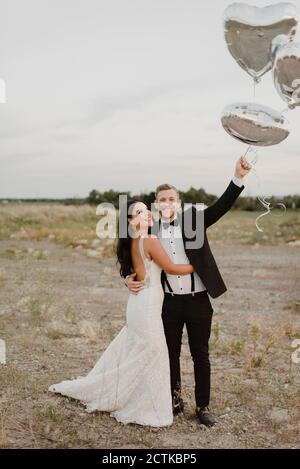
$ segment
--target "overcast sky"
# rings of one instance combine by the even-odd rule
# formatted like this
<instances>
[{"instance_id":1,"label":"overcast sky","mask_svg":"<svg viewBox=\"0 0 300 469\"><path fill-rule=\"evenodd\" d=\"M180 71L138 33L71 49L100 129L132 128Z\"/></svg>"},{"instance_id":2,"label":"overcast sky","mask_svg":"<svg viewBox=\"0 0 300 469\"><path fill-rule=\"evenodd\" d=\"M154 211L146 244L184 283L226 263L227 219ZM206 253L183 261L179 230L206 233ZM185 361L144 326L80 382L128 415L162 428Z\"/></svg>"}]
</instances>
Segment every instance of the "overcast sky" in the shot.
<instances>
[{"instance_id":1,"label":"overcast sky","mask_svg":"<svg viewBox=\"0 0 300 469\"><path fill-rule=\"evenodd\" d=\"M183 191L192 186L203 187L210 193L221 194L233 175L235 162L247 147L226 134L220 123L220 115L224 106L232 102L253 100L253 81L235 62L227 50L223 35L222 14L229 1L169 0L0 0L0 77L6 81L7 102L0 105L0 197L61 197L86 196L93 188L102 191L112 188L119 191L129 190L133 192L153 190L159 183L170 182ZM299 193L300 145L300 107L286 113L290 123L291 135L280 145L259 149L257 168L260 183L254 176L247 176L245 195ZM257 87L255 100L281 111L287 106L276 93L270 71ZM272 2L249 0L249 4L264 6ZM294 2L300 13L300 0Z\"/></svg>"}]
</instances>

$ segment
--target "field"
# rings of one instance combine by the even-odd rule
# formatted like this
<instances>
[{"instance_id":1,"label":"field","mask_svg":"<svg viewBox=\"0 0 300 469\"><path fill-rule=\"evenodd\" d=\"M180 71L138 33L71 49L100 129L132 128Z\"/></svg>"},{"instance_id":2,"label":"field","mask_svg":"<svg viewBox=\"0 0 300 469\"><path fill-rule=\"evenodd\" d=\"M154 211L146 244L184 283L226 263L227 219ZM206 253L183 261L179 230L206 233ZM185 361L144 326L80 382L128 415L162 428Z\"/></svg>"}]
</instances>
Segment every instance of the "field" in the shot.
<instances>
[{"instance_id":1,"label":"field","mask_svg":"<svg viewBox=\"0 0 300 469\"><path fill-rule=\"evenodd\" d=\"M89 415L77 401L47 392L49 384L87 373L123 325L128 293L119 276L113 251L113 241L98 239L95 229L99 218L93 207L51 204L8 203L0 205L0 339L5 339L7 351L6 364L0 364L0 447L5 448L298 448L300 439L300 364L292 360L293 341L300 338L299 243L300 219L298 210L288 210L285 215L275 211L260 221L263 232L257 231L254 220L260 213L232 211L208 231L212 248L228 289L226 293L212 302L215 311L210 346L212 369L212 393L211 408L219 422L211 430L199 425L194 415L194 382L192 361L184 332L181 361L185 414L174 418L172 427L156 429L131 424L123 426L106 413L98 412Z\"/></svg>"}]
</instances>

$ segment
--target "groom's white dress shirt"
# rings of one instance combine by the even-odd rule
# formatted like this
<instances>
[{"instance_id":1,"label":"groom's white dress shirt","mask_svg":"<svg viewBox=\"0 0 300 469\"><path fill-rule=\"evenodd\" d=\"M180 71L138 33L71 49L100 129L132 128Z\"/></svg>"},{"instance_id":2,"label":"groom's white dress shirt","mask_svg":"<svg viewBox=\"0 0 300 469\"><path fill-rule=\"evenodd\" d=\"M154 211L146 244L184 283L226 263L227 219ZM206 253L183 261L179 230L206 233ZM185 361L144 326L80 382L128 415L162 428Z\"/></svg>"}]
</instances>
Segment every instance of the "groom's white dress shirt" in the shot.
<instances>
[{"instance_id":1,"label":"groom's white dress shirt","mask_svg":"<svg viewBox=\"0 0 300 469\"><path fill-rule=\"evenodd\" d=\"M190 262L185 252L180 224L172 225L161 223L160 230L158 236L162 245L169 255L173 263L178 264L189 264ZM183 275L172 275L166 273L167 279L172 289L174 294L189 294L192 292L191 287L191 274ZM206 289L198 274L194 271L194 291L198 292L206 290ZM232 179L233 183L240 187L244 184L242 180L234 176ZM170 292L165 284L165 290L168 294Z\"/></svg>"}]
</instances>

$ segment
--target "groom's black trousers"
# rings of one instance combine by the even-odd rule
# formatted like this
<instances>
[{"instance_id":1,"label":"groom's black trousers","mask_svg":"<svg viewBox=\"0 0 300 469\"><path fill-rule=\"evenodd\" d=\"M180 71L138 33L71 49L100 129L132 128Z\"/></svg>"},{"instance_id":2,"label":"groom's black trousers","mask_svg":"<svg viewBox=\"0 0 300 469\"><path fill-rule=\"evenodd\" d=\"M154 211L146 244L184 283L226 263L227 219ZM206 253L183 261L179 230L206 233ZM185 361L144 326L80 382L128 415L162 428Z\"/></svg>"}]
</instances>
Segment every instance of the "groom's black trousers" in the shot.
<instances>
[{"instance_id":1,"label":"groom's black trousers","mask_svg":"<svg viewBox=\"0 0 300 469\"><path fill-rule=\"evenodd\" d=\"M208 343L210 338L213 309L207 291L203 291L194 294L174 295L173 296L169 293L165 293L162 311L162 317L169 354L170 363L171 385L172 397L181 391L180 357L183 329L185 323L186 326L190 350L194 365L195 387L195 395L196 405L200 407L208 406L210 397L210 372L209 349Z\"/></svg>"}]
</instances>

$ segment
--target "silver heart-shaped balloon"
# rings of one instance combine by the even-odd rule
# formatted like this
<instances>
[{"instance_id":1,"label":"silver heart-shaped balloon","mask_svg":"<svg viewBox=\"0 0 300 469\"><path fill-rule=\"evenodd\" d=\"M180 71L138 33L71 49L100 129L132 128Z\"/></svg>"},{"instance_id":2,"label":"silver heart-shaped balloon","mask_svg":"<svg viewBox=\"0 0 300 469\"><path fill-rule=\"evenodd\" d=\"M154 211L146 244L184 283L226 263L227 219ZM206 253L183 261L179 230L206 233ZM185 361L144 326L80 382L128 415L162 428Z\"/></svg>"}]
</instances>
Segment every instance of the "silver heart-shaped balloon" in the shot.
<instances>
[{"instance_id":1,"label":"silver heart-shaped balloon","mask_svg":"<svg viewBox=\"0 0 300 469\"><path fill-rule=\"evenodd\" d=\"M296 32L296 27L298 23L296 9L294 5L290 3L281 3L267 6L262 8L241 3L233 3L226 8L224 12L224 29L225 39L230 53L241 67L251 76L257 81L263 75L272 68L272 41L277 35L284 34L292 41Z\"/></svg>"},{"instance_id":2,"label":"silver heart-shaped balloon","mask_svg":"<svg viewBox=\"0 0 300 469\"><path fill-rule=\"evenodd\" d=\"M295 43L285 42L283 38L280 36L273 41L273 43L275 54L273 69L272 71L275 87L278 93L283 100L288 103L288 107L292 109L300 105L300 43Z\"/></svg>"},{"instance_id":3,"label":"silver heart-shaped balloon","mask_svg":"<svg viewBox=\"0 0 300 469\"><path fill-rule=\"evenodd\" d=\"M269 107L254 103L243 103L234 103L225 107L221 116L221 121L226 132L234 138L247 144L257 146L268 146L277 144L284 140L289 135L288 124L287 120L277 111Z\"/></svg>"}]
</instances>

